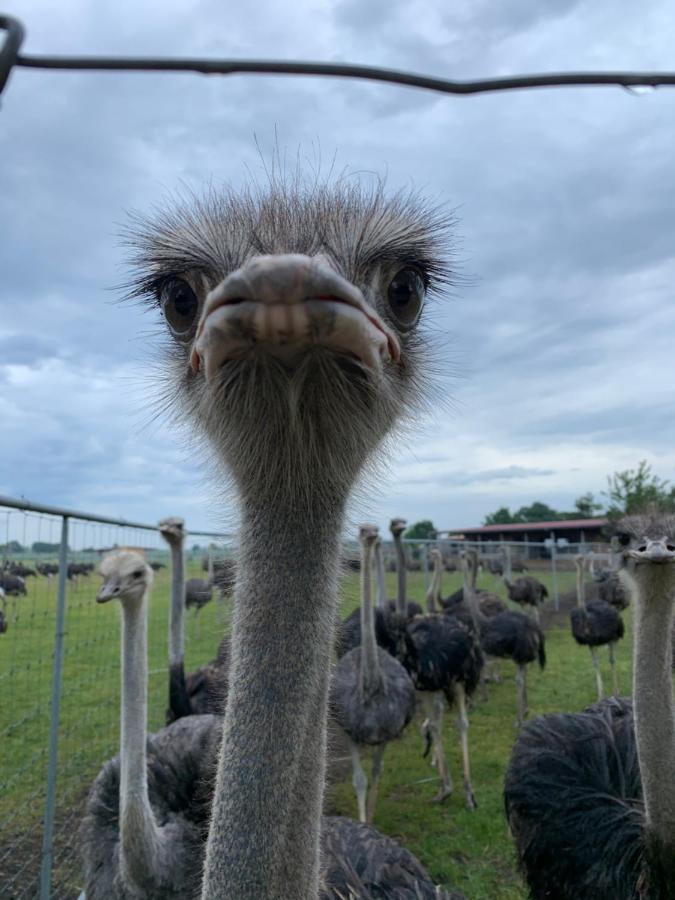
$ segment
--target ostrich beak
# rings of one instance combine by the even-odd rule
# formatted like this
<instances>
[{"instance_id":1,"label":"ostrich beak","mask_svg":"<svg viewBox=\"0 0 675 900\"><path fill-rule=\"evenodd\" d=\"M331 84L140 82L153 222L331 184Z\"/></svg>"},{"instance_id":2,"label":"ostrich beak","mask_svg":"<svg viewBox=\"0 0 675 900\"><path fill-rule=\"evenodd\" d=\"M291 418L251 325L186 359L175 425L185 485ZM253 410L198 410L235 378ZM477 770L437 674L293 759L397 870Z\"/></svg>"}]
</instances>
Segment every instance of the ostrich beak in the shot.
<instances>
[{"instance_id":1,"label":"ostrich beak","mask_svg":"<svg viewBox=\"0 0 675 900\"><path fill-rule=\"evenodd\" d=\"M319 346L355 357L367 368L378 373L385 362L400 360L400 347L397 337L365 299L360 290L334 271L324 258L291 254L275 256L258 256L230 275L208 295L199 323L190 361L193 371L197 372L203 367L207 381L213 380L221 366L228 360L248 358L257 350L263 350L291 364L310 346Z\"/></svg>"},{"instance_id":2,"label":"ostrich beak","mask_svg":"<svg viewBox=\"0 0 675 900\"><path fill-rule=\"evenodd\" d=\"M96 602L100 604L107 602L115 598L119 594L120 586L118 579L112 579L103 583L96 596Z\"/></svg>"},{"instance_id":3,"label":"ostrich beak","mask_svg":"<svg viewBox=\"0 0 675 900\"><path fill-rule=\"evenodd\" d=\"M637 549L628 550L626 555L638 563L662 564L675 563L675 546L665 537L658 540L654 540L644 537L644 545Z\"/></svg>"}]
</instances>

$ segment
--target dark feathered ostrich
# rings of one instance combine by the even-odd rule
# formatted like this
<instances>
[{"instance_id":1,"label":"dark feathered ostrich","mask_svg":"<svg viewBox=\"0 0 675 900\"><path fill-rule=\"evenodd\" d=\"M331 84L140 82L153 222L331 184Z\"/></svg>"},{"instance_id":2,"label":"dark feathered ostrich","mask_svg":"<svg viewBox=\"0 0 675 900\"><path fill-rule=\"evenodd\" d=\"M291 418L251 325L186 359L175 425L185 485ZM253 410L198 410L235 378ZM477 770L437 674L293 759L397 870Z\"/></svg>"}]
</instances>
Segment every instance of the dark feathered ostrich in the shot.
<instances>
[{"instance_id":1,"label":"dark feathered ostrich","mask_svg":"<svg viewBox=\"0 0 675 900\"><path fill-rule=\"evenodd\" d=\"M430 555L433 566L432 578L427 596L428 613L413 617L407 625L408 643L403 661L410 673L416 688L424 694L427 717L425 725L431 737L434 760L442 782L435 800L440 801L451 795L453 788L444 753L442 738L442 716L445 700L450 708L457 707L457 720L463 758L464 789L466 804L469 809L476 809L476 803L471 783L468 741L468 720L466 700L475 690L480 680L483 658L477 639L465 625L453 616L438 612L434 601L439 592L442 573L442 558L439 551L431 550Z\"/></svg>"},{"instance_id":2,"label":"dark feathered ostrich","mask_svg":"<svg viewBox=\"0 0 675 900\"><path fill-rule=\"evenodd\" d=\"M476 602L472 586L475 582L478 563L476 551L468 551L465 556L465 592L469 597L477 631L480 635L481 647L486 655L502 659L511 659L517 667L516 681L517 687L517 722L520 727L528 713L527 684L527 666L537 660L542 671L546 665L545 638L540 627L532 618L523 613L509 610L490 617L485 616Z\"/></svg>"},{"instance_id":3,"label":"dark feathered ostrich","mask_svg":"<svg viewBox=\"0 0 675 900\"><path fill-rule=\"evenodd\" d=\"M620 525L623 550L622 581L632 594L635 616L633 703L613 698L598 703L581 713L543 716L527 724L518 737L508 769L505 787L506 809L522 866L534 900L598 900L602 898L626 898L630 900L671 900L675 895L675 713L671 674L671 631L675 618L675 521L672 517L654 516L628 518Z\"/></svg>"},{"instance_id":4,"label":"dark feathered ostrich","mask_svg":"<svg viewBox=\"0 0 675 900\"><path fill-rule=\"evenodd\" d=\"M194 623L195 633L198 638L199 635L199 611L213 599L213 584L208 580L197 578L190 578L185 583L185 605L187 609L194 609Z\"/></svg>"},{"instance_id":5,"label":"dark feathered ostrich","mask_svg":"<svg viewBox=\"0 0 675 900\"><path fill-rule=\"evenodd\" d=\"M572 635L578 644L589 647L592 663L595 672L598 700L605 695L597 650L598 646L608 645L614 695L619 695L618 687L615 656L616 642L624 637L624 623L615 607L601 600L586 603L584 578L585 558L578 555L575 559L577 595L577 607L571 611L570 616Z\"/></svg>"},{"instance_id":6,"label":"dark feathered ostrich","mask_svg":"<svg viewBox=\"0 0 675 900\"><path fill-rule=\"evenodd\" d=\"M548 591L545 585L532 576L527 575L519 577L514 583L506 576L502 577L507 590L509 599L524 608L531 609L535 619L539 624L540 620L539 608L548 596Z\"/></svg>"},{"instance_id":7,"label":"dark feathered ostrich","mask_svg":"<svg viewBox=\"0 0 675 900\"><path fill-rule=\"evenodd\" d=\"M418 408L427 352L418 323L424 296L440 272L437 221L416 204L363 193L354 185L328 189L313 183L308 191L300 187L240 198L228 193L164 215L137 234L137 291L163 310L172 339L172 359L166 366L168 391L212 453L215 471L227 470L238 492L241 540L234 602L229 691L204 870L201 900L285 900L337 895L330 885L321 890L321 807L324 783L328 689L340 569L340 539L352 487L386 435L407 411ZM331 859L329 833L338 827L324 822L324 872L370 876L366 892L353 891L357 897L435 897L435 887L421 867L413 873L406 867L410 856L383 836L377 844L358 822L345 825L352 850L350 858Z\"/></svg>"},{"instance_id":8,"label":"dark feathered ostrich","mask_svg":"<svg viewBox=\"0 0 675 900\"><path fill-rule=\"evenodd\" d=\"M336 720L349 737L353 768L353 781L357 798L360 822L372 823L382 769L385 749L388 742L398 737L412 718L415 706L415 689L409 675L401 663L377 645L375 638L374 619L371 592L371 574L374 543L377 538L377 529L371 526L361 526L359 537L362 547L361 581L362 585L361 628L361 643L342 657L336 666L331 684L331 707ZM374 746L371 789L368 796L368 780L360 759L360 747Z\"/></svg>"},{"instance_id":9,"label":"dark feathered ostrich","mask_svg":"<svg viewBox=\"0 0 675 900\"><path fill-rule=\"evenodd\" d=\"M6 596L3 588L0 588L0 602L3 608L0 611L0 634L6 633L8 626L5 613Z\"/></svg>"},{"instance_id":10,"label":"dark feathered ostrich","mask_svg":"<svg viewBox=\"0 0 675 900\"><path fill-rule=\"evenodd\" d=\"M121 551L104 556L100 569L104 581L96 599L100 603L119 599L122 612L122 691L120 755L106 763L90 790L80 831L80 844L84 867L86 900L169 900L193 896L199 889L215 757L220 736L219 720L211 716L192 716L181 720L148 737L146 731L147 684L147 600L153 576L143 557L132 551Z\"/></svg>"}]
</instances>

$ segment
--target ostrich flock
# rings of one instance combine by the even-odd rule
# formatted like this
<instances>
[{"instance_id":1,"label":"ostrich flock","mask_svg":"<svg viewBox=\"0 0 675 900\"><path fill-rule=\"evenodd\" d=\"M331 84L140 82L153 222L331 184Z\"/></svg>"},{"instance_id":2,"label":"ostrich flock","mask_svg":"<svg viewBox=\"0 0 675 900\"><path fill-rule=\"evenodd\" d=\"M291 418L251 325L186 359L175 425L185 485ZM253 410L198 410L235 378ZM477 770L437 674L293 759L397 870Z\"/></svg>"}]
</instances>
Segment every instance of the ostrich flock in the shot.
<instances>
[{"instance_id":1,"label":"ostrich flock","mask_svg":"<svg viewBox=\"0 0 675 900\"><path fill-rule=\"evenodd\" d=\"M105 763L90 790L79 835L87 900L190 898L213 900L309 900L459 898L461 894L436 884L417 857L373 826L387 745L417 718L440 786L434 800L441 803L454 791L443 745L443 709L454 711L461 748L464 803L480 817L480 785L471 782L469 721L480 694L502 660L512 660L516 672L515 741L503 788L506 814L531 897L564 900L665 900L675 898L675 742L671 636L675 611L675 520L655 514L624 519L615 535L615 570L602 577L598 599L586 601L583 558L578 560L578 604L571 617L572 637L590 648L599 701L583 711L528 718L527 667L546 664L545 637L537 615L547 589L529 574L505 582L505 599L477 589L479 558L470 549L461 555L462 590L442 598L443 556L431 551L432 572L424 610L408 597L402 519L390 523L398 560L398 596L387 598L379 530L368 523L359 527L361 606L343 622L338 616L345 511L356 484L389 439L424 403L432 350L423 329L425 297L449 279L447 222L418 198L393 197L342 183L332 187L275 186L261 193L215 193L135 224L132 294L159 310L165 322L165 394L174 399L175 420L197 443L214 475L235 490L240 514L236 573L225 573L234 597L231 634L214 636L214 661L185 675L183 657L184 612L191 590L183 569L184 526L179 518L159 525L172 554L167 726L147 734L147 612L154 572L139 552L121 549L103 558L98 603L118 601L122 612L120 754ZM327 736L340 730L351 761L359 820L322 815L326 770L335 751ZM633 698L604 697L597 647L608 645L616 693L615 648L624 633L620 608L630 602L635 612Z\"/></svg>"}]
</instances>

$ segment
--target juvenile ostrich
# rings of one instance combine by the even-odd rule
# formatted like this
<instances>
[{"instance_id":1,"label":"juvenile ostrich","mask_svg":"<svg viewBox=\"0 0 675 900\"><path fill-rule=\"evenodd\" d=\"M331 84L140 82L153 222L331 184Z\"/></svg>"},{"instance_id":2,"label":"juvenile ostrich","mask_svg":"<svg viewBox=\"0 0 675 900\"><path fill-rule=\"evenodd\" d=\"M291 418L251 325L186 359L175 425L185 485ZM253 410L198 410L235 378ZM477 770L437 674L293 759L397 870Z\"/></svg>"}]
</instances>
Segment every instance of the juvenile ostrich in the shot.
<instances>
[{"instance_id":1,"label":"juvenile ostrich","mask_svg":"<svg viewBox=\"0 0 675 900\"><path fill-rule=\"evenodd\" d=\"M413 716L415 705L415 689L410 677L401 663L384 650L378 647L375 639L374 616L371 593L371 573L374 544L377 539L377 529L372 526L362 526L359 535L362 551L361 581L362 585L361 626L361 643L342 657L336 666L331 685L331 706L336 720L349 737L353 768L353 782L357 797L360 821L372 824L387 743L400 735ZM359 749L365 746L374 746L371 789L368 796L368 779L361 763Z\"/></svg>"},{"instance_id":2,"label":"juvenile ostrich","mask_svg":"<svg viewBox=\"0 0 675 900\"><path fill-rule=\"evenodd\" d=\"M540 620L539 606L543 604L548 595L548 591L545 585L532 576L527 575L519 577L514 583L506 576L502 577L507 590L509 599L524 608L527 607L531 608L535 619L539 624Z\"/></svg>"},{"instance_id":3,"label":"juvenile ostrich","mask_svg":"<svg viewBox=\"0 0 675 900\"><path fill-rule=\"evenodd\" d=\"M431 738L434 759L442 783L434 800L441 801L451 795L453 788L444 753L442 738L442 714L445 700L450 708L457 706L457 720L463 759L464 788L466 805L470 810L477 807L471 783L468 741L468 720L466 700L475 690L480 680L483 658L477 639L458 618L437 611L436 600L439 592L442 573L442 558L439 551L433 549L430 554L433 565L432 577L427 596L427 614L413 617L407 625L408 647L403 662L410 673L416 688L423 692L427 715L425 726Z\"/></svg>"},{"instance_id":4,"label":"juvenile ostrich","mask_svg":"<svg viewBox=\"0 0 675 900\"><path fill-rule=\"evenodd\" d=\"M105 764L90 790L80 831L80 844L84 866L85 893L87 900L183 900L199 889L215 762L220 735L219 719L210 715L184 718L148 737L146 731L147 683L147 601L154 574L141 555L133 551L119 551L105 556L99 568L104 582L97 596L97 603L120 600L122 615L122 691L120 755Z\"/></svg>"},{"instance_id":5,"label":"juvenile ostrich","mask_svg":"<svg viewBox=\"0 0 675 900\"><path fill-rule=\"evenodd\" d=\"M546 659L544 634L539 625L529 616L523 613L509 610L488 618L483 614L477 602L473 589L476 579L478 560L476 551L468 551L465 557L465 591L468 596L473 615L475 626L480 636L481 647L486 655L502 659L511 659L517 667L516 681L517 689L517 725L521 726L528 713L527 684L527 666L537 659L541 670L545 669Z\"/></svg>"},{"instance_id":6,"label":"juvenile ostrich","mask_svg":"<svg viewBox=\"0 0 675 900\"><path fill-rule=\"evenodd\" d=\"M595 704L582 713L549 715L532 720L520 733L508 769L505 788L506 811L533 899L594 900L601 898L626 898L630 900L671 900L675 894L675 714L671 676L671 631L675 618L675 520L670 515L626 518L620 526L623 551L622 581L632 595L635 611L633 702L612 698Z\"/></svg>"},{"instance_id":7,"label":"juvenile ostrich","mask_svg":"<svg viewBox=\"0 0 675 900\"><path fill-rule=\"evenodd\" d=\"M267 195L219 195L164 215L135 234L139 267L136 290L162 309L174 344L167 385L180 410L205 437L218 472L228 472L238 492L241 538L233 616L230 685L202 886L202 900L308 900L339 895L367 897L433 898L438 892L422 868L394 842L345 819L323 821L325 873L330 880L320 891L320 816L324 782L328 689L345 507L356 480L387 433L406 412L418 409L424 376L419 372L427 350L417 324L425 294L443 277L437 217L410 200L385 201L378 190L372 196L342 183L338 188L275 188ZM349 858L330 857L348 845Z\"/></svg>"},{"instance_id":8,"label":"juvenile ostrich","mask_svg":"<svg viewBox=\"0 0 675 900\"><path fill-rule=\"evenodd\" d=\"M596 679L596 684L599 701L605 695L597 650L598 646L608 645L614 696L619 695L618 687L615 656L616 642L624 637L624 623L615 607L601 600L594 601L587 604L585 600L585 591L584 574L585 560L583 556L576 556L575 560L576 574L577 607L571 611L570 616L572 635L577 643L589 648Z\"/></svg>"}]
</instances>

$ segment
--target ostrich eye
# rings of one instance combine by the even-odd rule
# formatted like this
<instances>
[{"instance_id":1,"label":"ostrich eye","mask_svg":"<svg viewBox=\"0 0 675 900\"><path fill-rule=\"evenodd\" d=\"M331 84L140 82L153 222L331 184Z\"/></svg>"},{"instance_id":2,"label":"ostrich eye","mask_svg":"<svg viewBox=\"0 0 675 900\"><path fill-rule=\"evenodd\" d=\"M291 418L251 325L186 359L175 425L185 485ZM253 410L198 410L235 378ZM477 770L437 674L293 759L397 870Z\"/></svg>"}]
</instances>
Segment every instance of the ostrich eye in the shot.
<instances>
[{"instance_id":1,"label":"ostrich eye","mask_svg":"<svg viewBox=\"0 0 675 900\"><path fill-rule=\"evenodd\" d=\"M135 579L140 579L143 575L143 570L137 570L132 573L132 577Z\"/></svg>"},{"instance_id":2,"label":"ostrich eye","mask_svg":"<svg viewBox=\"0 0 675 900\"><path fill-rule=\"evenodd\" d=\"M404 330L408 330L414 326L420 316L425 294L425 287L423 279L414 268L403 268L395 275L388 288L388 302L397 325Z\"/></svg>"},{"instance_id":3,"label":"ostrich eye","mask_svg":"<svg viewBox=\"0 0 675 900\"><path fill-rule=\"evenodd\" d=\"M178 338L188 337L196 323L199 309L199 304L195 293L185 281L177 278L169 278L162 283L159 293L159 297L162 309L168 325L173 335Z\"/></svg>"}]
</instances>

